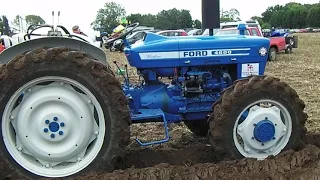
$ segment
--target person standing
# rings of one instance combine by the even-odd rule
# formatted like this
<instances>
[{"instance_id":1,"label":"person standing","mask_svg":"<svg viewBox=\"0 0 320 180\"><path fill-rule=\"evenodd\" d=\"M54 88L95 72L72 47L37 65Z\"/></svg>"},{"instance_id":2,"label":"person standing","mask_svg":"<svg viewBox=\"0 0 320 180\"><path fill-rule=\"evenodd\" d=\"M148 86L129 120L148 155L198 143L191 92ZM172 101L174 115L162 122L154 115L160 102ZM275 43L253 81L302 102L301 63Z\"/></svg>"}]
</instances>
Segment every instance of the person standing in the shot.
<instances>
[{"instance_id":1,"label":"person standing","mask_svg":"<svg viewBox=\"0 0 320 180\"><path fill-rule=\"evenodd\" d=\"M78 25L76 25L72 27L72 29L73 33L80 34L86 36L88 36L86 34L81 31Z\"/></svg>"}]
</instances>

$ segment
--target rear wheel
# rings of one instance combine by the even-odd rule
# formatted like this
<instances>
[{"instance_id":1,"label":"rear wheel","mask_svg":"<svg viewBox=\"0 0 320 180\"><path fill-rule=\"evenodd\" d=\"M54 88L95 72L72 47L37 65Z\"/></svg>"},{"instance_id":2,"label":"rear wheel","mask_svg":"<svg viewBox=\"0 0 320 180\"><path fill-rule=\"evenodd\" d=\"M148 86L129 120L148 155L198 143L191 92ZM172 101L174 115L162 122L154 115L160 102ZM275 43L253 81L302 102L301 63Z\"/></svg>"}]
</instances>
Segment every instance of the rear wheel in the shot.
<instances>
[{"instance_id":1,"label":"rear wheel","mask_svg":"<svg viewBox=\"0 0 320 180\"><path fill-rule=\"evenodd\" d=\"M294 38L292 37L287 37L287 41L286 44L290 44L293 48L295 44Z\"/></svg>"},{"instance_id":2,"label":"rear wheel","mask_svg":"<svg viewBox=\"0 0 320 180\"><path fill-rule=\"evenodd\" d=\"M305 139L306 129L304 125L307 119L307 115L303 111L305 106L302 100L298 96L296 92L286 84L278 79L270 77L263 77L256 76L238 81L224 92L221 98L214 106L214 111L209 120L210 122L209 139L211 144L214 148L220 160L225 160L236 159L245 157L252 158L263 159L271 155L278 155L282 150L293 149L303 147Z\"/></svg>"},{"instance_id":3,"label":"rear wheel","mask_svg":"<svg viewBox=\"0 0 320 180\"><path fill-rule=\"evenodd\" d=\"M7 172L2 178L6 177L28 179L34 179L38 177L56 177L77 176L84 173L113 170L117 165L116 160L123 155L130 136L129 126L130 118L126 100L119 83L108 68L85 54L69 50L65 48L52 48L50 49L37 49L20 56L1 68L0 82L7 85L0 88L0 109L3 113L1 127L2 138L0 160L2 175Z\"/></svg>"}]
</instances>

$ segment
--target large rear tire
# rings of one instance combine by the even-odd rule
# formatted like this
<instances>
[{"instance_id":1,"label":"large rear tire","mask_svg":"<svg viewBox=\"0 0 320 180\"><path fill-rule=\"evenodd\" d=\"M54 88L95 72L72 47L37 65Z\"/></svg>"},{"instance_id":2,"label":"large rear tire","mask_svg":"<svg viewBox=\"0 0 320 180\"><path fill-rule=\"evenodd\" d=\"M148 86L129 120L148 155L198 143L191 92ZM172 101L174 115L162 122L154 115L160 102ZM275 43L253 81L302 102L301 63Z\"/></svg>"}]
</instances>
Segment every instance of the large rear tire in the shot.
<instances>
[{"instance_id":1,"label":"large rear tire","mask_svg":"<svg viewBox=\"0 0 320 180\"><path fill-rule=\"evenodd\" d=\"M0 164L0 179L8 177L15 179L35 179L41 177L65 177L69 176L76 177L90 172L111 171L118 165L119 157L123 156L130 137L130 117L126 98L123 93L120 85L110 69L86 54L64 48L57 47L48 49L37 49L18 56L7 64L1 66L0 71L0 110L3 114L1 123Z\"/></svg>"},{"instance_id":2,"label":"large rear tire","mask_svg":"<svg viewBox=\"0 0 320 180\"><path fill-rule=\"evenodd\" d=\"M276 155L284 150L300 148L304 146L306 132L305 123L307 119L307 114L303 112L305 106L304 102L300 99L295 91L285 83L281 82L277 79L272 77L258 76L243 79L236 82L224 92L219 100L213 106L213 113L210 117L209 122L210 127L209 134L209 140L215 151L219 160L231 160L245 157L263 159L270 155ZM270 106L272 104L275 106Z\"/></svg>"}]
</instances>

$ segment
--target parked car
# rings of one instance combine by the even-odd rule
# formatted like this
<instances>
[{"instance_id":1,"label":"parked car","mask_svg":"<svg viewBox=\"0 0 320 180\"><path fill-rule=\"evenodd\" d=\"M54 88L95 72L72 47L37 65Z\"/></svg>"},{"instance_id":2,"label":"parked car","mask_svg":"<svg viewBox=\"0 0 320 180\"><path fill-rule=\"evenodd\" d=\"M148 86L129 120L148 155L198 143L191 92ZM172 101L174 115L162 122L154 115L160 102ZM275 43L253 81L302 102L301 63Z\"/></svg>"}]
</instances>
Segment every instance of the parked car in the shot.
<instances>
[{"instance_id":1,"label":"parked car","mask_svg":"<svg viewBox=\"0 0 320 180\"><path fill-rule=\"evenodd\" d=\"M161 31L155 33L157 34L165 36L188 36L188 34L183 30L165 30Z\"/></svg>"},{"instance_id":2,"label":"parked car","mask_svg":"<svg viewBox=\"0 0 320 180\"><path fill-rule=\"evenodd\" d=\"M220 23L220 27L221 29L230 28L234 28L238 27L239 24L244 24L248 27L254 27L258 28L258 29L260 32L261 35L262 33L261 27L259 22L255 20L248 20L246 21L240 21L224 22Z\"/></svg>"},{"instance_id":3,"label":"parked car","mask_svg":"<svg viewBox=\"0 0 320 180\"><path fill-rule=\"evenodd\" d=\"M188 36L193 36L202 35L203 31L202 29L194 29L192 31L191 29L188 33L187 32Z\"/></svg>"},{"instance_id":4,"label":"parked car","mask_svg":"<svg viewBox=\"0 0 320 180\"><path fill-rule=\"evenodd\" d=\"M270 43L269 56L269 60L275 60L277 56L277 53L284 51L287 53L290 53L292 49L292 47L290 50L290 46L287 46L286 41L284 37L270 37ZM228 28L224 29L220 29L215 35L216 36L226 35L239 34L239 30L236 28ZM262 32L257 28L259 27L247 27L247 31L246 29L245 34L247 36L259 36L263 37L263 34L259 33Z\"/></svg>"},{"instance_id":5,"label":"parked car","mask_svg":"<svg viewBox=\"0 0 320 180\"><path fill-rule=\"evenodd\" d=\"M205 29L202 34L202 36L209 36L209 29ZM213 30L213 34L217 33L220 29L218 28L214 29Z\"/></svg>"}]
</instances>

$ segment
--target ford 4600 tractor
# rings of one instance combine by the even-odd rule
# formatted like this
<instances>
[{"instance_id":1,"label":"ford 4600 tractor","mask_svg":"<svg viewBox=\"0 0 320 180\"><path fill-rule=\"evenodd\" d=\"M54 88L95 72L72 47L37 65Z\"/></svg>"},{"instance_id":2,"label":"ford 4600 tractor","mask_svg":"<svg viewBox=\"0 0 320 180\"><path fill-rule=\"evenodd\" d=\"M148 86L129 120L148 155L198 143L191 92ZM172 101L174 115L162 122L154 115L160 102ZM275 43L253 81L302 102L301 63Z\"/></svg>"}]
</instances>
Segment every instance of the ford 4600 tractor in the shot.
<instances>
[{"instance_id":1,"label":"ford 4600 tractor","mask_svg":"<svg viewBox=\"0 0 320 180\"><path fill-rule=\"evenodd\" d=\"M130 123L163 122L165 129L165 139L149 142L142 142L137 139L138 143L144 146L167 142L169 137L167 124L183 121L196 135L207 136L217 155L221 160L247 157L261 159L278 154L285 149L293 149L303 146L306 130L304 126L307 116L304 112L304 104L295 91L285 83L276 78L264 76L270 42L267 38L244 36L245 25L239 25L240 34L232 36L212 36L212 29L219 27L219 14L219 2L203 1L203 11L206 15L203 19L204 28L210 28L210 36L166 37L146 32L142 41L129 45L125 38L139 23L135 23L119 37L127 43L124 53L130 65L136 68L144 83L132 84L127 74L122 72L125 82L121 84L111 69L102 50L74 36L64 35L58 31L50 31L47 36L26 41L8 48L0 54L1 65L0 70L0 111L2 112L0 153L1 177L16 177L24 179L34 179L40 177L75 177L89 172L112 171L118 158L123 156L126 146L130 139ZM161 82L161 76L170 79L170 83ZM206 12L218 12L212 14Z\"/></svg>"}]
</instances>

